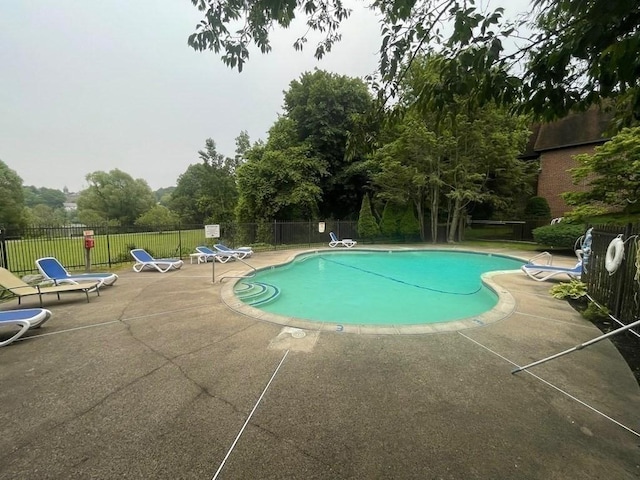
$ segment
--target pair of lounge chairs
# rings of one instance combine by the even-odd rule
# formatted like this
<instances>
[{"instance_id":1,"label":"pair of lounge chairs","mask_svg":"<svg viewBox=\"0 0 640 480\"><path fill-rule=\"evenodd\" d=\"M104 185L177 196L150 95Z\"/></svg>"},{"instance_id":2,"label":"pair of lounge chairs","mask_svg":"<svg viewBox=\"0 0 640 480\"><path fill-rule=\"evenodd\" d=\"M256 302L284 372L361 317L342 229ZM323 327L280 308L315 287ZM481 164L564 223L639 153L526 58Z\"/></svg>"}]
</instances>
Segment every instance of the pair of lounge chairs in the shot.
<instances>
[{"instance_id":1,"label":"pair of lounge chairs","mask_svg":"<svg viewBox=\"0 0 640 480\"><path fill-rule=\"evenodd\" d=\"M236 249L232 249L222 244L215 244L214 247L215 251L206 246L200 246L196 247L196 251L200 254L204 262L210 261L218 261L221 263L225 263L231 260L238 259L243 259L249 257L253 254L253 250L249 247L240 247Z\"/></svg>"},{"instance_id":2,"label":"pair of lounge chairs","mask_svg":"<svg viewBox=\"0 0 640 480\"><path fill-rule=\"evenodd\" d=\"M553 256L548 252L543 252L530 259L529 262L521 267L522 271L535 281L545 281L560 275L579 280L586 269L591 255L592 235L592 227L585 232L585 234L576 241L575 251L578 261L573 267L569 267L553 265Z\"/></svg>"},{"instance_id":3,"label":"pair of lounge chairs","mask_svg":"<svg viewBox=\"0 0 640 480\"><path fill-rule=\"evenodd\" d=\"M17 326L18 331L14 333L7 339L0 341L0 347L8 345L16 340L26 333L29 329L33 329L41 327L51 317L52 313L48 310L43 308L34 308L30 309L0 311L0 326L3 330L7 328L14 330Z\"/></svg>"},{"instance_id":4,"label":"pair of lounge chairs","mask_svg":"<svg viewBox=\"0 0 640 480\"><path fill-rule=\"evenodd\" d=\"M347 248L351 248L357 244L357 241L352 240L347 238L340 240L338 238L335 234L334 232L330 232L330 236L331 240L328 245L332 248L334 248L338 246L343 246Z\"/></svg>"}]
</instances>

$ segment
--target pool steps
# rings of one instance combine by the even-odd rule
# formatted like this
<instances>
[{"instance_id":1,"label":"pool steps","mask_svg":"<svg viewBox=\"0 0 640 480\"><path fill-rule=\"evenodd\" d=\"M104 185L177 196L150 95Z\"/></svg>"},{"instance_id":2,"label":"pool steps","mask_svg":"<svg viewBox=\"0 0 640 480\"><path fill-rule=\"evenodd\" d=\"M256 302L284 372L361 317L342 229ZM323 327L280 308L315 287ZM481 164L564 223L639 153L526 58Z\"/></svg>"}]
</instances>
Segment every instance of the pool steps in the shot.
<instances>
[{"instance_id":1,"label":"pool steps","mask_svg":"<svg viewBox=\"0 0 640 480\"><path fill-rule=\"evenodd\" d=\"M254 307L261 306L274 301L280 294L280 289L273 285L260 282L243 283L236 286L235 290L236 296L244 303Z\"/></svg>"}]
</instances>

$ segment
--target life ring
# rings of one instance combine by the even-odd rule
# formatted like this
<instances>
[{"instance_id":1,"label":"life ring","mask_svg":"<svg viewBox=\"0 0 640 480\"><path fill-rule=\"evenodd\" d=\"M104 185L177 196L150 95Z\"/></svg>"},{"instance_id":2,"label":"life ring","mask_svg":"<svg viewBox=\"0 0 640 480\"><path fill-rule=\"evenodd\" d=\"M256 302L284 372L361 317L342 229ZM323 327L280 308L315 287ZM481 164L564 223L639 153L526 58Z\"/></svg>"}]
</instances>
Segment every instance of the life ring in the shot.
<instances>
[{"instance_id":1,"label":"life ring","mask_svg":"<svg viewBox=\"0 0 640 480\"><path fill-rule=\"evenodd\" d=\"M615 237L610 243L607 249L605 260L605 267L608 272L611 275L615 273L621 264L624 256L624 241L619 237Z\"/></svg>"}]
</instances>

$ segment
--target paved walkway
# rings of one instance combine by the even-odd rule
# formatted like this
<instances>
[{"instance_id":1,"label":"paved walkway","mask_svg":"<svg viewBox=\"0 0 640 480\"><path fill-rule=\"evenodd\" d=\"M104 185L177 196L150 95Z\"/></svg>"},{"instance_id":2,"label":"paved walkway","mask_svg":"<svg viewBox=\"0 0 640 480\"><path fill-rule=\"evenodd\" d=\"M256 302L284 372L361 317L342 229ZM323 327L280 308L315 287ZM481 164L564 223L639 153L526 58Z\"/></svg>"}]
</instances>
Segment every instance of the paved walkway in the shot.
<instances>
[{"instance_id":1,"label":"paved walkway","mask_svg":"<svg viewBox=\"0 0 640 480\"><path fill-rule=\"evenodd\" d=\"M520 273L495 276L494 282L514 295L513 311L502 320L475 328L431 334L373 335L306 330L303 338L294 330L232 311L221 300L221 283L212 284L212 264L186 264L181 270L165 274L121 272L118 282L87 304L81 296L52 297L47 304L55 316L42 329L0 351L0 479L255 479L640 479L640 388L617 350L607 341L512 376L511 369L596 337L601 333L564 303L548 296L549 283L536 283ZM295 251L257 253L250 262L258 267L282 262ZM239 269L238 262L216 266L216 276ZM1 308L15 307L15 300Z\"/></svg>"}]
</instances>

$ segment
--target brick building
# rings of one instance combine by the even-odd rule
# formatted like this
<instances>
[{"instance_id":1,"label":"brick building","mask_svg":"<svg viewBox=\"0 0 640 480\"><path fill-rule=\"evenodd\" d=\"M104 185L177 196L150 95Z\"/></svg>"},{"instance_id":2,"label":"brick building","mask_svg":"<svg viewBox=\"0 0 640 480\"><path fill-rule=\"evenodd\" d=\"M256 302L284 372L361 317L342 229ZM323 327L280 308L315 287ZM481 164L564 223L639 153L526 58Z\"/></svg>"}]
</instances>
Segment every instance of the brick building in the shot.
<instances>
[{"instance_id":1,"label":"brick building","mask_svg":"<svg viewBox=\"0 0 640 480\"><path fill-rule=\"evenodd\" d=\"M572 157L584 153L593 153L595 147L610 139L605 134L611 118L610 115L598 109L591 109L587 111L571 114L557 121L534 125L526 153L521 157L525 159L538 159L540 163L537 190L537 195L544 198L548 201L553 218L563 216L570 208L564 201L560 195L565 192L572 191L585 191L586 185L574 185L571 174L569 170L578 165Z\"/></svg>"}]
</instances>

